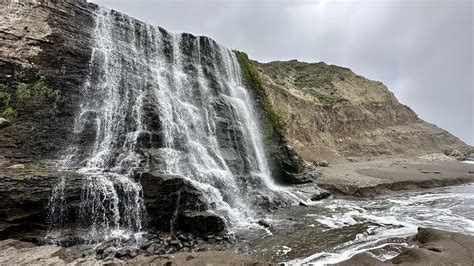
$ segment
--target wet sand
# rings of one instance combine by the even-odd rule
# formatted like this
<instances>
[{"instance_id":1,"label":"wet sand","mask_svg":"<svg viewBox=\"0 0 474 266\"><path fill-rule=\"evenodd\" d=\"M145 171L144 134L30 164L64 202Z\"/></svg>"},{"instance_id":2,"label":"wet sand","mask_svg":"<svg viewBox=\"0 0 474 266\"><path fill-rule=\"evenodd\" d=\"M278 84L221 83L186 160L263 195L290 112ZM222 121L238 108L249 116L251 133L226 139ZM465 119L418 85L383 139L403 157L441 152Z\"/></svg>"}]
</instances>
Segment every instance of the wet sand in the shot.
<instances>
[{"instance_id":1,"label":"wet sand","mask_svg":"<svg viewBox=\"0 0 474 266\"><path fill-rule=\"evenodd\" d=\"M383 262L376 259L368 253L361 253L354 256L350 259L338 264L342 266L363 265L371 266L386 265L468 265L474 265L474 236L465 235L458 233L428 228L418 228L418 232L414 237L414 243L417 247L408 248L395 257L387 261Z\"/></svg>"},{"instance_id":2,"label":"wet sand","mask_svg":"<svg viewBox=\"0 0 474 266\"><path fill-rule=\"evenodd\" d=\"M326 189L339 196L370 197L402 191L413 190L445 186L455 185L474 182L474 164L469 164L454 160L450 157L439 154L435 154L418 157L387 157L365 158L351 158L347 160L332 162L329 167L321 168L322 177L315 182L320 187Z\"/></svg>"}]
</instances>

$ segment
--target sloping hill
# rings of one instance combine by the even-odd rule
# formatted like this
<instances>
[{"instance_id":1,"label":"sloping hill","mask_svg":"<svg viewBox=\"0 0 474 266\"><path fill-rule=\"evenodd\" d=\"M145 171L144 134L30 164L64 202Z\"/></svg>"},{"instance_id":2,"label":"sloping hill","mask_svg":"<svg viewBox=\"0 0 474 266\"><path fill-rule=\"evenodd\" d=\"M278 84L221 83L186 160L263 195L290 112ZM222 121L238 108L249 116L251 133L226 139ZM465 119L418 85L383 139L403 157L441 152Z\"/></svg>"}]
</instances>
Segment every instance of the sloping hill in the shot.
<instances>
[{"instance_id":1,"label":"sloping hill","mask_svg":"<svg viewBox=\"0 0 474 266\"><path fill-rule=\"evenodd\" d=\"M415 112L407 106L400 104L393 94L380 82L372 81L354 73L349 69L323 63L306 63L292 60L284 62L279 61L267 63L253 62L259 73L264 87L268 94L273 105L283 116L287 123L285 133L290 143L303 159L313 161L348 156L369 156L395 154L417 155L455 149L467 151L470 147L448 132L418 118Z\"/></svg>"}]
</instances>

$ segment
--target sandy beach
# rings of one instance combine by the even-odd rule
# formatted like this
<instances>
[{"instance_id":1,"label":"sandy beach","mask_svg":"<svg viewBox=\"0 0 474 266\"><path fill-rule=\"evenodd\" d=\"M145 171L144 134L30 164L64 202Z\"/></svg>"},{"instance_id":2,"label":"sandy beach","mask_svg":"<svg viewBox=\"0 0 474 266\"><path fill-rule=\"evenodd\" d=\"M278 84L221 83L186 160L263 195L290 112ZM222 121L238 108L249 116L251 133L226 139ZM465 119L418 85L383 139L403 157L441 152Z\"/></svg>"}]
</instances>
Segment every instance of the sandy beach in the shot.
<instances>
[{"instance_id":1,"label":"sandy beach","mask_svg":"<svg viewBox=\"0 0 474 266\"><path fill-rule=\"evenodd\" d=\"M458 161L450 157L440 154L432 154L418 157L391 157L387 156L371 158L370 157L356 158L352 158L331 162L329 167L321 168L322 177L315 182L318 186L340 196L369 197L396 192L454 185L474 182L474 164L467 163Z\"/></svg>"}]
</instances>

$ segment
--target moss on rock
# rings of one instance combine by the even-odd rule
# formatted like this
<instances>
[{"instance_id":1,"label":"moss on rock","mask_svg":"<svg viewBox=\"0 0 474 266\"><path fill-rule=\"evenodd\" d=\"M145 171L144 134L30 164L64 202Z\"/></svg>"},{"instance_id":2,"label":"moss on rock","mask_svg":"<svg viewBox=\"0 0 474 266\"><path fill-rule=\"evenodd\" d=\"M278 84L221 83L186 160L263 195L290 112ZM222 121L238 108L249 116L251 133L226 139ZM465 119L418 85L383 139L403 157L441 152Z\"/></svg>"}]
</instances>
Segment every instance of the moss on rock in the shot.
<instances>
[{"instance_id":1,"label":"moss on rock","mask_svg":"<svg viewBox=\"0 0 474 266\"><path fill-rule=\"evenodd\" d=\"M274 108L266 91L263 87L262 82L260 78L257 70L252 64L246 53L239 51L234 51L236 55L238 61L240 65L243 79L246 85L253 89L257 94L264 110L267 114L273 125L277 128L281 130L285 127L286 123L283 116Z\"/></svg>"},{"instance_id":2,"label":"moss on rock","mask_svg":"<svg viewBox=\"0 0 474 266\"><path fill-rule=\"evenodd\" d=\"M270 100L268 93L264 87L254 63L248 57L244 52L235 51L239 63L241 67L242 77L246 86L252 89L257 98L260 100L261 111L258 113L262 130L263 139L273 178L279 183L286 184L300 183L296 176L303 168L301 159L288 144L284 134L284 130L287 124L281 113L277 111Z\"/></svg>"},{"instance_id":3,"label":"moss on rock","mask_svg":"<svg viewBox=\"0 0 474 266\"><path fill-rule=\"evenodd\" d=\"M331 107L336 103L345 101L349 101L348 100L342 97L337 95L333 95L321 92L314 90L308 89L310 90L305 90L303 91L307 92L312 95L317 97L321 104L325 107Z\"/></svg>"}]
</instances>

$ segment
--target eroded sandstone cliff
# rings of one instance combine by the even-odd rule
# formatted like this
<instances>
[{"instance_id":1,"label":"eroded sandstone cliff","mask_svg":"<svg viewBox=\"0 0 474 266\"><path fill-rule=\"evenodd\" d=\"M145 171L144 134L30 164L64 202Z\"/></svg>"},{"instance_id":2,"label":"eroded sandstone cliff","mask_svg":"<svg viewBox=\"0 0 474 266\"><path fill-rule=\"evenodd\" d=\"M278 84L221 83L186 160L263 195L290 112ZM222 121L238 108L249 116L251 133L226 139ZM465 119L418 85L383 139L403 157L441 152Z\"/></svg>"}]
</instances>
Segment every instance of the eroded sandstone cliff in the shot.
<instances>
[{"instance_id":1,"label":"eroded sandstone cliff","mask_svg":"<svg viewBox=\"0 0 474 266\"><path fill-rule=\"evenodd\" d=\"M456 137L446 131L420 119L412 109L400 103L383 83L370 80L354 73L349 69L323 63L309 63L293 61L262 63L253 61L254 65L258 68L261 79L274 107L279 111L286 121L285 134L289 142L304 160L315 161L352 156L368 156L406 154L414 155L440 152L456 149L466 151L470 148Z\"/></svg>"}]
</instances>

